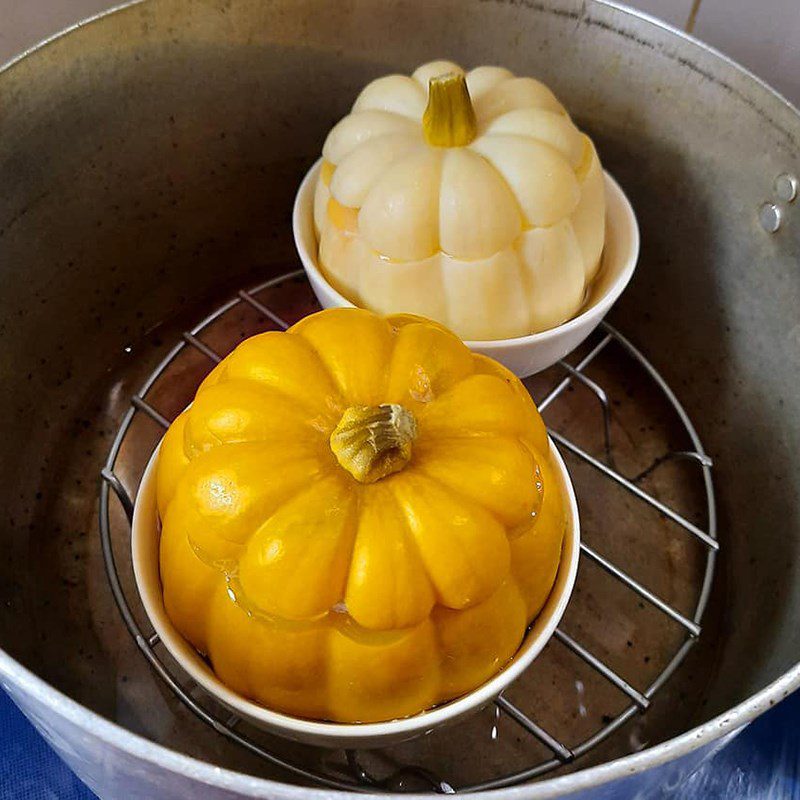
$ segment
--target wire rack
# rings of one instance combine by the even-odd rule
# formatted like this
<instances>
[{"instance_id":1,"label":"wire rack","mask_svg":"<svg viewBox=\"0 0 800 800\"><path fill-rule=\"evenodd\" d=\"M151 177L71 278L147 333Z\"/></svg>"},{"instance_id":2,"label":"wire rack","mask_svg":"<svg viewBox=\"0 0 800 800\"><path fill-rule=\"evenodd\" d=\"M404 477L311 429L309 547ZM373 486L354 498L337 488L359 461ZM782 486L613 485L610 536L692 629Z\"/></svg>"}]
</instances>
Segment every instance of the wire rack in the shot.
<instances>
[{"instance_id":1,"label":"wire rack","mask_svg":"<svg viewBox=\"0 0 800 800\"><path fill-rule=\"evenodd\" d=\"M689 536L699 541L705 549L705 566L693 615L683 614L595 549L581 541L581 557L595 564L683 629L683 641L659 675L641 692L577 639L558 628L553 637L612 685L629 701L622 711L580 742L563 742L543 728L536 720L502 695L495 701L497 712L508 717L551 754L524 769L458 788L459 793L499 788L527 781L573 762L612 735L636 715L646 712L654 697L680 665L700 635L702 619L711 588L718 545L716 513L710 461L691 422L669 386L651 363L620 332L603 322L600 340L575 365L559 362L563 376L536 404L544 412L576 381L594 395L602 415L605 459L594 457L558 431L549 432L559 446L680 527ZM282 275L235 296L184 334L131 398L101 473L99 521L103 558L114 597L125 624L141 652L165 684L195 715L221 735L303 782L349 791L376 791L403 788L405 775L413 775L415 789L423 786L436 793L454 793L452 786L423 768L400 765L390 779L374 777L362 764L359 752L345 752L346 771L313 767L273 751L248 731L245 723L221 707L173 663L156 633L139 624L120 576L112 542L120 533L112 530L111 495L117 496L129 528L121 536L129 543L134 501L116 472L120 452L136 416L142 413L166 430L170 422L147 398L156 381L167 373L184 348L193 348L207 358L210 366L219 362L227 353L216 352L200 338L205 329L241 304L247 304L277 328L286 329L289 325L275 309L281 286L304 276L301 270ZM611 404L604 388L584 373L588 366L613 342L619 347L632 368L643 370L674 409L691 443L691 449L666 453L644 472L649 472L666 459L694 461L701 473L706 503L706 529L698 526L615 469L611 451L610 434ZM258 298L269 289L271 308Z\"/></svg>"}]
</instances>

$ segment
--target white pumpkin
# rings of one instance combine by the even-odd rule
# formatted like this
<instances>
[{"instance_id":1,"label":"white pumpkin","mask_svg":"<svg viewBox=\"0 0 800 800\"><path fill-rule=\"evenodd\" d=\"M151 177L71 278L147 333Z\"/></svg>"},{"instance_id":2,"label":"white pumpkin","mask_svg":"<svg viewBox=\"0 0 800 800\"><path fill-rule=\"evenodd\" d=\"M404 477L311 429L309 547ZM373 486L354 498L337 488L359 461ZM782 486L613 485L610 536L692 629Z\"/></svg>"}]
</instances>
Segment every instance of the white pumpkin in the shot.
<instances>
[{"instance_id":1,"label":"white pumpkin","mask_svg":"<svg viewBox=\"0 0 800 800\"><path fill-rule=\"evenodd\" d=\"M365 86L351 112L330 131L323 148L324 161L315 195L314 215L321 269L333 286L351 301L382 314L412 312L437 320L467 340L503 339L542 331L566 321L578 312L600 264L605 228L605 200L602 168L591 140L577 129L553 93L542 83L499 67L481 66L466 73L455 63L440 60L421 66L412 76L388 75Z\"/></svg>"}]
</instances>

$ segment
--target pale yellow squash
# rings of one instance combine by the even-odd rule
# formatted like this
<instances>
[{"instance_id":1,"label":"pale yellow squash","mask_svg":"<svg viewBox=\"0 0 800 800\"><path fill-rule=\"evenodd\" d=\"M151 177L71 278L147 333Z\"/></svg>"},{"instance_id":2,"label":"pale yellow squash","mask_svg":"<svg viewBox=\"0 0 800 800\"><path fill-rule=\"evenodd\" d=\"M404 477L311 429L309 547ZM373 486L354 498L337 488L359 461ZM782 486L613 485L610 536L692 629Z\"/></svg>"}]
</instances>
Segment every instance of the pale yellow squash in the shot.
<instances>
[{"instance_id":1,"label":"pale yellow squash","mask_svg":"<svg viewBox=\"0 0 800 800\"><path fill-rule=\"evenodd\" d=\"M565 109L548 88L531 77L517 77L504 68L483 66L467 72L453 62L437 61L421 66L412 76L392 75L375 80L362 91L349 114L332 129L323 147L324 164L316 187L314 210L320 266L330 283L355 304L383 314L409 312L437 319L466 340L503 339L546 330L574 316L582 307L589 286L599 270L605 235L604 175L592 141L575 127Z\"/></svg>"}]
</instances>

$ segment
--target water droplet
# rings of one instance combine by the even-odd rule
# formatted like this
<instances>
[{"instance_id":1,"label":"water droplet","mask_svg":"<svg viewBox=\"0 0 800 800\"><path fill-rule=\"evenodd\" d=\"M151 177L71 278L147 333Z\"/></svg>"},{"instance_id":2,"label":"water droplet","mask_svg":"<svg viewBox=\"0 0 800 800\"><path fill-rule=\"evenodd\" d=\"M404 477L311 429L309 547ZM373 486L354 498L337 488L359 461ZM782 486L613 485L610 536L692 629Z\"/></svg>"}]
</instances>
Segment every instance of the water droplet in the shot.
<instances>
[{"instance_id":1,"label":"water droplet","mask_svg":"<svg viewBox=\"0 0 800 800\"><path fill-rule=\"evenodd\" d=\"M492 741L497 741L499 736L499 730L498 725L500 717L500 708L495 705L494 712L494 723L491 728L490 737Z\"/></svg>"},{"instance_id":2,"label":"water droplet","mask_svg":"<svg viewBox=\"0 0 800 800\"><path fill-rule=\"evenodd\" d=\"M587 717L588 711L583 701L585 694L585 687L583 681L579 680L575 680L575 686L578 697L578 713L583 718Z\"/></svg>"},{"instance_id":3,"label":"water droplet","mask_svg":"<svg viewBox=\"0 0 800 800\"><path fill-rule=\"evenodd\" d=\"M638 752L644 749L648 745L648 741L642 737L642 730L640 726L635 726L629 735L629 741L630 747L633 752Z\"/></svg>"}]
</instances>

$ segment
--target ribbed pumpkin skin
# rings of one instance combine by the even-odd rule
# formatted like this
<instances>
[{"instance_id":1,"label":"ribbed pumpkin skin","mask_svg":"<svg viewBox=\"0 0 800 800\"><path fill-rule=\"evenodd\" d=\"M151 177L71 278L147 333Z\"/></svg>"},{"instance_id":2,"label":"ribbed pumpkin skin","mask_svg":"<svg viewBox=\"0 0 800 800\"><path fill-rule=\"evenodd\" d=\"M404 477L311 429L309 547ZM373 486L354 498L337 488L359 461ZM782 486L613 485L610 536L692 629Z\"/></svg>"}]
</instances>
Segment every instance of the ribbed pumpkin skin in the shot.
<instances>
[{"instance_id":1,"label":"ribbed pumpkin skin","mask_svg":"<svg viewBox=\"0 0 800 800\"><path fill-rule=\"evenodd\" d=\"M320 268L333 286L356 305L382 313L410 312L440 321L465 340L505 339L539 332L557 326L578 313L600 265L605 236L605 199L603 170L592 141L574 125L564 107L545 85L530 77L520 77L501 67L481 66L467 72L453 62L439 61L420 66L411 76L389 75L366 85L349 114L330 131L323 148L323 167L316 187L314 213ZM428 142L423 120L431 77L463 72L477 122L477 134L464 146L433 146Z\"/></svg>"},{"instance_id":2,"label":"ribbed pumpkin skin","mask_svg":"<svg viewBox=\"0 0 800 800\"><path fill-rule=\"evenodd\" d=\"M192 405L175 420L162 441L157 474L158 507L161 520L160 567L167 615L184 637L208 657L218 677L232 689L272 709L299 716L343 722L381 721L411 715L476 688L512 658L528 625L544 604L557 573L565 524L564 501L552 464L544 426L527 392L512 374L485 357L472 354L455 336L433 322L410 316L384 318L362 309L334 309L305 318L286 332L269 332L248 339L217 366L200 387ZM336 461L329 437L347 408L398 403L413 414L417 430L410 461L399 471L370 484L360 483Z\"/></svg>"}]
</instances>

